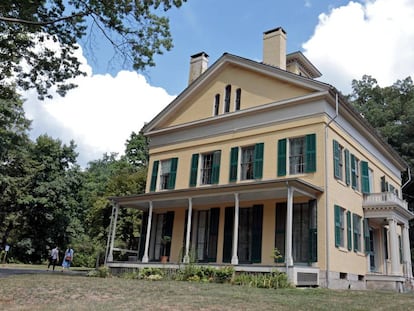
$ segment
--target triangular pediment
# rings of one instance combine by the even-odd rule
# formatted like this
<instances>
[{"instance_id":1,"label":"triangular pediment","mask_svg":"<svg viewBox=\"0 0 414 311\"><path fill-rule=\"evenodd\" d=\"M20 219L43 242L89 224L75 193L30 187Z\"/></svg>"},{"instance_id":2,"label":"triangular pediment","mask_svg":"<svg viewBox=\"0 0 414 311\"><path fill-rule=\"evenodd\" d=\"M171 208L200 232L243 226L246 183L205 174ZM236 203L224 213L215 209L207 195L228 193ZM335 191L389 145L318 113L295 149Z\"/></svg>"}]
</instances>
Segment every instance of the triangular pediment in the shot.
<instances>
[{"instance_id":1,"label":"triangular pediment","mask_svg":"<svg viewBox=\"0 0 414 311\"><path fill-rule=\"evenodd\" d=\"M215 117L215 103L218 94L219 102L218 115L236 112L236 93L240 91L240 112L251 108L295 98L300 98L318 92L327 90L329 85L282 70L278 68L229 54L223 54L212 66L190 85L172 102L149 123L144 128L144 132L168 128ZM225 112L226 87L231 87L230 96L230 107L229 112Z\"/></svg>"}]
</instances>

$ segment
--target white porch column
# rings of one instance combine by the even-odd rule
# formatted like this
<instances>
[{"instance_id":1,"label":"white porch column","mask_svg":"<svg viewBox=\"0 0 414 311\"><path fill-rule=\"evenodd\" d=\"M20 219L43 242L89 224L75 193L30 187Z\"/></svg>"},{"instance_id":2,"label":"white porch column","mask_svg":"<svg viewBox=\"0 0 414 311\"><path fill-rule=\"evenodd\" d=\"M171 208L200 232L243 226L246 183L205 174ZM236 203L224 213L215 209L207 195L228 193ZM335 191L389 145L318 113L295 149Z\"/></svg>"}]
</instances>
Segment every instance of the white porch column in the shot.
<instances>
[{"instance_id":1,"label":"white porch column","mask_svg":"<svg viewBox=\"0 0 414 311\"><path fill-rule=\"evenodd\" d=\"M238 248L238 237L239 217L239 194L235 192L235 207L233 235L233 246L231 264L234 265L238 265L238 258L237 254Z\"/></svg>"},{"instance_id":2,"label":"white porch column","mask_svg":"<svg viewBox=\"0 0 414 311\"><path fill-rule=\"evenodd\" d=\"M408 223L404 223L402 230L402 234L403 260L405 268L405 276L411 279L413 277L412 272L412 268L411 255L409 237L409 225Z\"/></svg>"},{"instance_id":3,"label":"white porch column","mask_svg":"<svg viewBox=\"0 0 414 311\"><path fill-rule=\"evenodd\" d=\"M388 221L390 232L390 242L391 262L391 274L394 275L398 275L400 274L399 269L399 259L398 242L398 238L396 230L396 221L393 219L388 219Z\"/></svg>"},{"instance_id":4,"label":"white porch column","mask_svg":"<svg viewBox=\"0 0 414 311\"><path fill-rule=\"evenodd\" d=\"M183 263L189 263L190 261L189 251L190 245L190 238L191 230L192 222L191 224L192 216L192 198L189 198L188 200L189 210L188 208L187 225L186 239L185 246L185 255L183 259Z\"/></svg>"},{"instance_id":5,"label":"white porch column","mask_svg":"<svg viewBox=\"0 0 414 311\"><path fill-rule=\"evenodd\" d=\"M113 261L113 254L114 242L116 231L117 220L119 208L118 204L115 204L115 212L112 225L112 233L111 237L110 248L108 256L108 261Z\"/></svg>"},{"instance_id":6,"label":"white porch column","mask_svg":"<svg viewBox=\"0 0 414 311\"><path fill-rule=\"evenodd\" d=\"M286 228L286 235L285 240L286 238L285 245L286 243L285 252L285 262L287 266L293 266L292 245L292 238L293 216L293 188L289 186L288 185L287 191L288 189L287 207Z\"/></svg>"},{"instance_id":7,"label":"white porch column","mask_svg":"<svg viewBox=\"0 0 414 311\"><path fill-rule=\"evenodd\" d=\"M147 263L149 262L149 258L148 254L150 237L151 228L152 218L153 208L153 204L151 200L149 203L149 210L147 226L146 238L145 243L145 247L144 254L142 260L143 263Z\"/></svg>"}]
</instances>

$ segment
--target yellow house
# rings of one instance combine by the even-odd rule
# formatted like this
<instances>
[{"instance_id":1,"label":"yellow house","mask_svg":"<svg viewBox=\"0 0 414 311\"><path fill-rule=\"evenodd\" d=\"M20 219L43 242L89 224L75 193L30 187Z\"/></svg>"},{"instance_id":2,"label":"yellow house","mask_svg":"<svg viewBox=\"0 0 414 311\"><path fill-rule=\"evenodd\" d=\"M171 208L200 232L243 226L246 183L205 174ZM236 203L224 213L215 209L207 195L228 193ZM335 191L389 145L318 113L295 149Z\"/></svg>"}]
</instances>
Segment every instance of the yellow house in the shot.
<instances>
[{"instance_id":1,"label":"yellow house","mask_svg":"<svg viewBox=\"0 0 414 311\"><path fill-rule=\"evenodd\" d=\"M233 265L236 271L266 272L276 268L287 273L290 280L298 286L318 286L332 288L381 288L402 291L412 286L412 274L408 224L414 216L408 209L401 192L401 172L407 170L407 164L398 155L332 86L316 80L321 74L300 51L286 55L286 32L280 27L263 33L263 62L256 61L225 53L208 68L208 55L204 52L191 56L188 87L149 123L144 126L143 132L150 140L150 158L146 194L111 198L114 207L106 263L112 269L148 266L176 267L189 262L214 266ZM119 208L135 208L143 211L141 239L134 256L127 262L114 261L114 236ZM283 257L277 261L272 255L276 247ZM170 257L167 263L160 263L164 252ZM162 243L165 236L171 237L171 243Z\"/></svg>"}]
</instances>

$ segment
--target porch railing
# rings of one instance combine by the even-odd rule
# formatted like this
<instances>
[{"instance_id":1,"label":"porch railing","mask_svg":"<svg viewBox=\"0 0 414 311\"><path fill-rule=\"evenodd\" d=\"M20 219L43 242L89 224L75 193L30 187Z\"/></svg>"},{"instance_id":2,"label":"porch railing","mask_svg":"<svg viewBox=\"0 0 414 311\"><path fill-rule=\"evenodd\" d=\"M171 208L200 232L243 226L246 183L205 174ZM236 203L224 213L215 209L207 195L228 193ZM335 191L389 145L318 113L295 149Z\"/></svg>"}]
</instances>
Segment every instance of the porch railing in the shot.
<instances>
[{"instance_id":1,"label":"porch railing","mask_svg":"<svg viewBox=\"0 0 414 311\"><path fill-rule=\"evenodd\" d=\"M390 192L383 192L381 193L373 193L364 195L363 206L385 206L389 205L394 206L396 205L401 207L405 209L408 209L408 203L400 198L394 193Z\"/></svg>"}]
</instances>

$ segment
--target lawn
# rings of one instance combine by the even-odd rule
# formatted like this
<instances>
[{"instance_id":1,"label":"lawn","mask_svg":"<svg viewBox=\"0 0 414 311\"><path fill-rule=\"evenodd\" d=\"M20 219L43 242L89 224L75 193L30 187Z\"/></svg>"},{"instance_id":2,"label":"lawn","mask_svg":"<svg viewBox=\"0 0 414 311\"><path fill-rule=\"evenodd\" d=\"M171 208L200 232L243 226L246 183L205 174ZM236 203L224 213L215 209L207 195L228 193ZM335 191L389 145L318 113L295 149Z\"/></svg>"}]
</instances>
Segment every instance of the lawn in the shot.
<instances>
[{"instance_id":1,"label":"lawn","mask_svg":"<svg viewBox=\"0 0 414 311\"><path fill-rule=\"evenodd\" d=\"M387 292L357 291L337 291L322 289L261 289L225 284L199 283L172 281L156 281L136 280L116 278L94 278L57 272L52 272L45 274L23 275L12 276L0 279L0 310L175 310L335 310L408 310L414 308L414 294L402 294Z\"/></svg>"}]
</instances>

